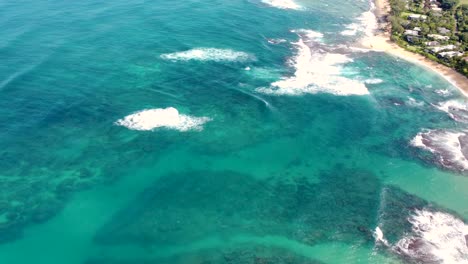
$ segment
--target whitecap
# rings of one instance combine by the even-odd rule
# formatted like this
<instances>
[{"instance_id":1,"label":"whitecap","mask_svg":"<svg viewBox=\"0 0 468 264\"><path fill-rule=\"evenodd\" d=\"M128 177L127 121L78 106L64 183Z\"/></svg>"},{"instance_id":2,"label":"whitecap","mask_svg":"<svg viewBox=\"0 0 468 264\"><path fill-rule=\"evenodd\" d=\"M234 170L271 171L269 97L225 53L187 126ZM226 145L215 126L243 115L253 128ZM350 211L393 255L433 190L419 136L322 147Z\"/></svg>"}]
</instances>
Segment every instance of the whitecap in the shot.
<instances>
[{"instance_id":1,"label":"whitecap","mask_svg":"<svg viewBox=\"0 0 468 264\"><path fill-rule=\"evenodd\" d=\"M351 23L345 26L347 28L340 33L340 34L344 36L354 36L360 34L364 35L366 37L372 37L375 33L379 26L377 18L375 14L375 4L371 1L369 1L370 7L369 11L364 12L358 17L356 18L356 22Z\"/></svg>"},{"instance_id":2,"label":"whitecap","mask_svg":"<svg viewBox=\"0 0 468 264\"><path fill-rule=\"evenodd\" d=\"M376 228L373 234L376 241L381 243L387 246L389 245L388 241L384 238L384 234L382 230L381 231L380 227L376 227Z\"/></svg>"},{"instance_id":3,"label":"whitecap","mask_svg":"<svg viewBox=\"0 0 468 264\"><path fill-rule=\"evenodd\" d=\"M126 127L132 130L152 130L158 128L164 128L182 131L197 130L202 130L205 123L212 120L207 117L196 117L180 114L178 110L172 107L167 107L169 108L146 109L127 116L116 121L115 124Z\"/></svg>"},{"instance_id":4,"label":"whitecap","mask_svg":"<svg viewBox=\"0 0 468 264\"><path fill-rule=\"evenodd\" d=\"M440 89L433 91L437 94L445 97L451 95L451 92L447 89Z\"/></svg>"},{"instance_id":5,"label":"whitecap","mask_svg":"<svg viewBox=\"0 0 468 264\"><path fill-rule=\"evenodd\" d=\"M322 41L323 37L324 37L323 33L312 30L306 29L298 29L294 30L291 30L292 33L295 33L302 37L304 40L304 42L311 41Z\"/></svg>"},{"instance_id":6,"label":"whitecap","mask_svg":"<svg viewBox=\"0 0 468 264\"><path fill-rule=\"evenodd\" d=\"M460 171L468 170L468 161L466 157L468 154L468 135L464 132L457 132L442 130L427 130L429 131L419 133L411 140L410 144L415 147L430 151L437 157L437 162L442 166L449 169Z\"/></svg>"},{"instance_id":7,"label":"whitecap","mask_svg":"<svg viewBox=\"0 0 468 264\"><path fill-rule=\"evenodd\" d=\"M241 62L245 61L254 60L255 57L245 52L237 51L229 49L205 48L196 48L190 50L172 53L169 53L160 55L161 59L176 61L187 61L191 60L204 61L214 61L218 62L225 61L234 62L236 61Z\"/></svg>"},{"instance_id":8,"label":"whitecap","mask_svg":"<svg viewBox=\"0 0 468 264\"><path fill-rule=\"evenodd\" d=\"M418 101L415 99L411 97L408 97L408 100L406 101L406 105L413 107L420 107L424 106L425 103L422 101Z\"/></svg>"},{"instance_id":9,"label":"whitecap","mask_svg":"<svg viewBox=\"0 0 468 264\"><path fill-rule=\"evenodd\" d=\"M341 31L340 34L344 36L352 36L356 35L359 29L360 29L360 25L356 23L352 23L345 26L346 30Z\"/></svg>"},{"instance_id":10,"label":"whitecap","mask_svg":"<svg viewBox=\"0 0 468 264\"><path fill-rule=\"evenodd\" d=\"M275 45L287 42L287 41L288 40L279 38L275 39L274 38L272 39L267 39L268 43Z\"/></svg>"},{"instance_id":11,"label":"whitecap","mask_svg":"<svg viewBox=\"0 0 468 264\"><path fill-rule=\"evenodd\" d=\"M414 215L408 219L412 226L412 234L399 240L393 248L395 252L402 254L416 261L435 263L468 263L468 250L466 238L468 235L468 226L461 220L449 214L440 212L433 212L426 210L416 210Z\"/></svg>"},{"instance_id":12,"label":"whitecap","mask_svg":"<svg viewBox=\"0 0 468 264\"><path fill-rule=\"evenodd\" d=\"M372 78L370 79L366 79L364 82L367 84L378 84L383 83L383 80L381 79L376 78Z\"/></svg>"},{"instance_id":13,"label":"whitecap","mask_svg":"<svg viewBox=\"0 0 468 264\"><path fill-rule=\"evenodd\" d=\"M281 9L287 9L300 10L302 7L298 4L292 0L262 0L262 3Z\"/></svg>"},{"instance_id":14,"label":"whitecap","mask_svg":"<svg viewBox=\"0 0 468 264\"><path fill-rule=\"evenodd\" d=\"M367 95L369 92L364 84L358 81L347 78L340 75L342 70L342 65L354 61L350 58L343 54L327 52L324 49L314 48L314 52L305 43L302 36L297 43L293 43L297 49L296 55L290 59L290 64L295 68L295 72L293 76L284 78L271 84L270 87L261 87L256 89L256 91L267 94L284 95L300 95L306 93L317 93L322 92L331 93L337 95ZM319 34L314 34L314 37L319 37Z\"/></svg>"},{"instance_id":15,"label":"whitecap","mask_svg":"<svg viewBox=\"0 0 468 264\"><path fill-rule=\"evenodd\" d=\"M437 109L447 113L453 120L460 122L468 123L468 105L466 102L462 102L457 100L450 100L448 101L442 102L437 105L435 105Z\"/></svg>"}]
</instances>

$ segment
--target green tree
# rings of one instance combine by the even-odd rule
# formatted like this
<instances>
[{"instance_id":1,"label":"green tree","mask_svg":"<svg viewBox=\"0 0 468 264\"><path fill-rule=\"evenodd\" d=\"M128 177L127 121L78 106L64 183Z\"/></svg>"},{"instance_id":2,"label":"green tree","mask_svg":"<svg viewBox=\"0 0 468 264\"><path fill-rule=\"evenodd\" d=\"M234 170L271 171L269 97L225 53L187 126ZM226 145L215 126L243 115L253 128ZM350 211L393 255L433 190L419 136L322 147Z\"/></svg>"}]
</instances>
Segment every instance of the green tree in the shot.
<instances>
[{"instance_id":1,"label":"green tree","mask_svg":"<svg viewBox=\"0 0 468 264\"><path fill-rule=\"evenodd\" d=\"M468 43L468 32L463 32L459 34L459 37L460 41L467 43Z\"/></svg>"},{"instance_id":2,"label":"green tree","mask_svg":"<svg viewBox=\"0 0 468 264\"><path fill-rule=\"evenodd\" d=\"M441 7L445 10L450 10L457 6L459 2L459 0L443 0L439 1L441 2Z\"/></svg>"}]
</instances>

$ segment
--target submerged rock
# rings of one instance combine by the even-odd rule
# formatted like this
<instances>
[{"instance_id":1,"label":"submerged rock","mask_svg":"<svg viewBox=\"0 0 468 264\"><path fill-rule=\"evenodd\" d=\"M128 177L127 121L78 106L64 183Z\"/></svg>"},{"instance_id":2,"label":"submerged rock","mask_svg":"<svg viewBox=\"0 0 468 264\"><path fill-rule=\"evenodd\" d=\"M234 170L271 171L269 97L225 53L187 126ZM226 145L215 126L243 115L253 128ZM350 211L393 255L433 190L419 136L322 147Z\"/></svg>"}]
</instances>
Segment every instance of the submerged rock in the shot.
<instances>
[{"instance_id":1,"label":"submerged rock","mask_svg":"<svg viewBox=\"0 0 468 264\"><path fill-rule=\"evenodd\" d=\"M411 145L430 152L433 156L433 161L441 167L447 169L459 172L464 172L468 171L468 136L466 131L462 131L436 130L430 130L418 133L411 141Z\"/></svg>"},{"instance_id":2,"label":"submerged rock","mask_svg":"<svg viewBox=\"0 0 468 264\"><path fill-rule=\"evenodd\" d=\"M226 248L216 248L207 250L203 250L176 255L169 257L154 258L150 260L134 259L136 260L119 260L110 258L108 259L97 258L88 260L85 264L151 264L155 263L162 264L320 264L323 262L300 256L282 249L245 245L234 249Z\"/></svg>"},{"instance_id":3,"label":"submerged rock","mask_svg":"<svg viewBox=\"0 0 468 264\"><path fill-rule=\"evenodd\" d=\"M373 225L379 202L380 182L375 176L368 172L337 167L320 175L320 184L312 183L305 177L287 180L272 178L264 180L258 180L251 176L227 171L221 172L200 171L183 174L168 175L159 179L154 185L146 190L133 202L116 215L104 226L99 231L95 238L96 242L103 244L135 243L160 245L180 245L212 236L248 233L257 236L272 235L285 236L303 243L311 244L323 241L360 241L364 243L373 239L370 232L362 232Z\"/></svg>"}]
</instances>

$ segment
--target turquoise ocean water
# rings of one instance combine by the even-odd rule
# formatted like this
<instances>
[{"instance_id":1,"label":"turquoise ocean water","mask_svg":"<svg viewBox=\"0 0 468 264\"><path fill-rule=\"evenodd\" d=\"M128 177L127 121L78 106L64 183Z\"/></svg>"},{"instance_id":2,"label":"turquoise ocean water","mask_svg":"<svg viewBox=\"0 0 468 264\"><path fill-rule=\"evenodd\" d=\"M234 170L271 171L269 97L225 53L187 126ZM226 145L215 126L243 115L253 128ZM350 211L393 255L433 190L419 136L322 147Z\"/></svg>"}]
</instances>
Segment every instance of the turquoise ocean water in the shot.
<instances>
[{"instance_id":1,"label":"turquoise ocean water","mask_svg":"<svg viewBox=\"0 0 468 264\"><path fill-rule=\"evenodd\" d=\"M356 41L375 30L375 18L367 1L256 0L102 1L98 0L58 1L7 0L0 3L0 263L11 264L37 263L58 264L235 263L468 263L468 249L466 245L468 210L467 146L468 108L462 95L449 83L433 72L385 54L357 48Z\"/></svg>"}]
</instances>

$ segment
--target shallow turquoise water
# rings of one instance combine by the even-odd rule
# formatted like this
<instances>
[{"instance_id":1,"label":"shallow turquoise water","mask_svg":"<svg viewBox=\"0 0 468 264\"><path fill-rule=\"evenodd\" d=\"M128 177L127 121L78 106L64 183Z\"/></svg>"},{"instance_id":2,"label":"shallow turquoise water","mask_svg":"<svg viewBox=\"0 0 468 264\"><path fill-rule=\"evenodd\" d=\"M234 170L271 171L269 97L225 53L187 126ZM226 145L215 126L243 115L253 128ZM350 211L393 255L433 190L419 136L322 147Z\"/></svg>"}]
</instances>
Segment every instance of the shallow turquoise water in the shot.
<instances>
[{"instance_id":1,"label":"shallow turquoise water","mask_svg":"<svg viewBox=\"0 0 468 264\"><path fill-rule=\"evenodd\" d=\"M30 1L0 2L0 124L0 259L1 263L260 263L398 263L407 261L389 248L375 242L373 230L380 225L389 243L395 244L411 230L407 218L418 209L446 212L464 221L468 218L468 177L442 166L430 152L411 146L410 141L425 128L463 132L467 124L456 121L435 106L450 99L465 103L456 89L434 73L382 53L352 51L348 49L364 32L351 36L340 34L351 22L366 29L357 18L369 9L368 2L302 1L298 10L277 8L258 1L102 1L86 0L78 3L71 1ZM143 109L161 109L171 106L190 118L207 117L210 121L186 131L179 126L137 130L117 125L116 121ZM299 76L294 88L306 93L265 93L258 89L294 75ZM301 65L293 65L301 53L300 40L310 46L313 72L301 73ZM311 37L299 28L323 33L323 38ZM365 95L349 93L355 88L368 91ZM176 53L196 49L195 53ZM327 75L338 68L339 74Z\"/></svg>"}]
</instances>

